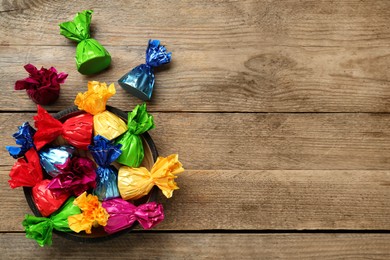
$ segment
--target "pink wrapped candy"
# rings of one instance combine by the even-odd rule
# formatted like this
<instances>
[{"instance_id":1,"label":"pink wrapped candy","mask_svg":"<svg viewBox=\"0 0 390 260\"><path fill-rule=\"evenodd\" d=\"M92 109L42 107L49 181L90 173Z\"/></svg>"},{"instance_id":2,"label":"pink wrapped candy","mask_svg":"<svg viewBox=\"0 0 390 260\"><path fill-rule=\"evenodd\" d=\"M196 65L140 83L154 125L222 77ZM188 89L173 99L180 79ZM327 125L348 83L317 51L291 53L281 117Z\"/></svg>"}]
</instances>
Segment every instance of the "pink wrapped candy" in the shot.
<instances>
[{"instance_id":1,"label":"pink wrapped candy","mask_svg":"<svg viewBox=\"0 0 390 260\"><path fill-rule=\"evenodd\" d=\"M164 214L162 205L155 202L151 202L136 206L127 201L120 198L117 198L109 200L103 202L102 205L106 210L109 216L107 224L103 229L109 234L111 234L130 227L134 224L135 221L138 221L144 229L149 229L153 227L159 223L164 220Z\"/></svg>"}]
</instances>

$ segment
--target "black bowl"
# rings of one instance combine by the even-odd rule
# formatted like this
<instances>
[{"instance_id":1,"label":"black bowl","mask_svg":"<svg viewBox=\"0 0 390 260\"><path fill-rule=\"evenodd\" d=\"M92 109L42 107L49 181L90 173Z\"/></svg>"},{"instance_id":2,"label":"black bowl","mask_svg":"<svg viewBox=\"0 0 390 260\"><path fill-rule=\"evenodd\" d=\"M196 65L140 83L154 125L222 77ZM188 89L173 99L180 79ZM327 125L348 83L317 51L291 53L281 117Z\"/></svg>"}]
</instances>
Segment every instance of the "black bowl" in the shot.
<instances>
[{"instance_id":1,"label":"black bowl","mask_svg":"<svg viewBox=\"0 0 390 260\"><path fill-rule=\"evenodd\" d=\"M93 228L92 230L92 234L87 234L84 232L77 233L73 232L62 232L55 230L52 231L59 235L68 239L80 242L96 242L105 241L119 236L128 232L133 229L136 224L124 230L117 232L113 234L108 234L104 231L103 227ZM158 155L157 149L150 135L147 132L141 135L143 142L144 149L145 155L142 165L149 169L151 168L154 163L157 159ZM69 118L85 113L85 111L78 110L77 106L73 106L65 110L63 110L54 115L54 119L55 118L63 122ZM33 200L31 187L24 187L24 193L28 204L35 216L42 217ZM158 189L155 186L148 195L138 200L134 201L135 204L139 204L154 201L156 201ZM119 109L107 105L106 109L111 112L117 115L127 123L127 113Z\"/></svg>"}]
</instances>

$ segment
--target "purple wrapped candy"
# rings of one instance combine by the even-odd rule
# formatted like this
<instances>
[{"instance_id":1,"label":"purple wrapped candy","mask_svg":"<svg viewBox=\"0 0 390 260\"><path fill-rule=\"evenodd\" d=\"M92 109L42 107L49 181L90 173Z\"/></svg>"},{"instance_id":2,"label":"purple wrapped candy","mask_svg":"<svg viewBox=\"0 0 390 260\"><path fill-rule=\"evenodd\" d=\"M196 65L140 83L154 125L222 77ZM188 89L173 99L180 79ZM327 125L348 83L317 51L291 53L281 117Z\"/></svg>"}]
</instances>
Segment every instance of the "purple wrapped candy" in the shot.
<instances>
[{"instance_id":1,"label":"purple wrapped candy","mask_svg":"<svg viewBox=\"0 0 390 260\"><path fill-rule=\"evenodd\" d=\"M149 229L153 227L159 223L164 220L164 214L162 205L155 202L151 202L143 204L136 206L127 201L119 198L108 200L103 202L102 205L106 210L109 215L108 219L107 224L103 229L109 234L111 234L130 227L134 224L135 221L138 221L144 229Z\"/></svg>"},{"instance_id":2,"label":"purple wrapped candy","mask_svg":"<svg viewBox=\"0 0 390 260\"><path fill-rule=\"evenodd\" d=\"M11 156L16 159L23 156L30 148L34 147L33 137L36 131L34 128L33 129L27 121L20 126L19 125L18 130L17 132L12 135L15 139L17 145L20 145L20 147L16 146L6 146L6 148Z\"/></svg>"},{"instance_id":3,"label":"purple wrapped candy","mask_svg":"<svg viewBox=\"0 0 390 260\"><path fill-rule=\"evenodd\" d=\"M65 168L64 165L71 158L75 148L71 146L62 146L60 147L51 147L45 148L39 151L40 161L41 165L50 176L54 177L63 172L58 168Z\"/></svg>"},{"instance_id":4,"label":"purple wrapped candy","mask_svg":"<svg viewBox=\"0 0 390 260\"><path fill-rule=\"evenodd\" d=\"M67 162L61 166L57 166L62 173L53 178L47 186L47 188L59 194L66 192L68 192L73 195L77 196L81 195L85 191L95 188L96 182L95 184L96 175L95 168L95 164L92 160L88 158L84 158L74 157Z\"/></svg>"}]
</instances>

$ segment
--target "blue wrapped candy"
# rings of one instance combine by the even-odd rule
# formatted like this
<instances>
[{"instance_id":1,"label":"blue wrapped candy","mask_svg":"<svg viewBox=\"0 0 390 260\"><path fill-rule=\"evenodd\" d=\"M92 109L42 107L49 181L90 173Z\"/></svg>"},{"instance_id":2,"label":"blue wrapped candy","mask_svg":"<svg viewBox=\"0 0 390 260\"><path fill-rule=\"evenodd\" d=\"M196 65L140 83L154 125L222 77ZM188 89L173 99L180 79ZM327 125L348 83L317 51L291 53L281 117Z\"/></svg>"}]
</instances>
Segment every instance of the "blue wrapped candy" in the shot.
<instances>
[{"instance_id":1,"label":"blue wrapped candy","mask_svg":"<svg viewBox=\"0 0 390 260\"><path fill-rule=\"evenodd\" d=\"M48 174L53 177L56 177L57 175L62 173L58 166L62 166L69 161L69 160L72 156L74 151L75 151L75 148L71 146L62 146L60 147L51 147L45 148L39 151L39 153L40 161L41 165ZM64 167L59 167L62 168Z\"/></svg>"},{"instance_id":2,"label":"blue wrapped candy","mask_svg":"<svg viewBox=\"0 0 390 260\"><path fill-rule=\"evenodd\" d=\"M124 89L133 95L145 101L150 100L152 95L153 88L155 79L153 68L170 62L172 53L170 52L168 53L165 47L161 45L159 40L149 40L148 46L146 52L146 64L142 64L136 67L132 70L123 76L118 80L119 85Z\"/></svg>"},{"instance_id":3,"label":"blue wrapped candy","mask_svg":"<svg viewBox=\"0 0 390 260\"><path fill-rule=\"evenodd\" d=\"M32 128L28 122L24 122L21 126L18 127L18 131L12 135L15 138L16 144L21 146L6 146L6 148L9 153L12 157L16 159L23 156L30 148L34 147L33 137L36 131L36 130Z\"/></svg>"},{"instance_id":4,"label":"blue wrapped candy","mask_svg":"<svg viewBox=\"0 0 390 260\"><path fill-rule=\"evenodd\" d=\"M88 147L95 161L98 165L96 172L97 175L96 186L94 190L94 194L98 196L99 200L102 201L120 196L119 191L117 185L117 178L118 170L110 164L115 161L121 154L121 144L113 144L113 141L111 141L102 136L98 135L94 137L94 145L89 145Z\"/></svg>"}]
</instances>

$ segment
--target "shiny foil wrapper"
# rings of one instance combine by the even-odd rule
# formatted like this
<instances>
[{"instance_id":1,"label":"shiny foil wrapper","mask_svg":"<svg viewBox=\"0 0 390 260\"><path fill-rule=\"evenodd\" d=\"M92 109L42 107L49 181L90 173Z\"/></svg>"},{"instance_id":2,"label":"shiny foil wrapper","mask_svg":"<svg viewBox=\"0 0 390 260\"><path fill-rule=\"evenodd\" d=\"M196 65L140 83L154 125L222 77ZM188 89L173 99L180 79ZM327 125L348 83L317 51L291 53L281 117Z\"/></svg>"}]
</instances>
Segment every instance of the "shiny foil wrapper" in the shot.
<instances>
[{"instance_id":1,"label":"shiny foil wrapper","mask_svg":"<svg viewBox=\"0 0 390 260\"><path fill-rule=\"evenodd\" d=\"M74 157L68 162L61 166L57 166L61 172L61 173L51 180L47 187L51 190L56 193L63 193L65 192L77 196L88 190L95 188L96 184L95 179L96 181L95 163L91 159L87 158L78 157Z\"/></svg>"},{"instance_id":2,"label":"shiny foil wrapper","mask_svg":"<svg viewBox=\"0 0 390 260\"><path fill-rule=\"evenodd\" d=\"M58 166L60 166L60 168L64 168L64 164L68 161L70 160L75 149L73 147L69 146L63 146L59 147L51 147L45 148L39 151L40 161L41 164L44 169L50 176L55 177L59 174L61 174L61 171Z\"/></svg>"},{"instance_id":3,"label":"shiny foil wrapper","mask_svg":"<svg viewBox=\"0 0 390 260\"><path fill-rule=\"evenodd\" d=\"M111 57L107 50L97 41L90 37L90 26L93 10L84 10L84 11L77 13L73 21L64 22L60 24L60 34L71 40L76 41L78 44L76 50L76 63L77 69L81 74L88 75L97 73L105 69L110 65L111 61Z\"/></svg>"},{"instance_id":4,"label":"shiny foil wrapper","mask_svg":"<svg viewBox=\"0 0 390 260\"><path fill-rule=\"evenodd\" d=\"M108 86L106 83L102 83L97 81L88 81L88 90L83 93L78 93L75 99L74 103L78 108L79 110L83 110L93 115L98 114L106 110L106 104L109 98L113 96L117 92L113 83Z\"/></svg>"},{"instance_id":5,"label":"shiny foil wrapper","mask_svg":"<svg viewBox=\"0 0 390 260\"><path fill-rule=\"evenodd\" d=\"M121 149L122 153L116 161L120 163L132 167L136 167L140 166L144 157L144 151L141 137L139 136L143 133L155 127L154 123L153 116L148 113L146 109L146 103L136 106L133 111L128 113L128 129L126 133L119 137L115 142L122 145Z\"/></svg>"},{"instance_id":6,"label":"shiny foil wrapper","mask_svg":"<svg viewBox=\"0 0 390 260\"><path fill-rule=\"evenodd\" d=\"M121 196L125 200L135 200L147 195L155 185L159 187L167 198L171 198L173 194L173 191L179 189L175 180L178 174L182 173L184 169L178 159L178 154L173 154L167 157L158 157L157 160L151 170L149 172L145 167L135 168L123 166L119 169L118 176L118 186Z\"/></svg>"},{"instance_id":7,"label":"shiny foil wrapper","mask_svg":"<svg viewBox=\"0 0 390 260\"><path fill-rule=\"evenodd\" d=\"M27 95L33 100L36 104L47 105L54 103L58 98L60 93L60 84L64 83L66 78L67 78L68 74L64 73L58 73L54 67L51 67L48 69L42 67L39 71L34 65L30 64L26 64L24 67L27 72L29 73L29 77L25 78L26 79L16 81L15 86L15 90L26 90Z\"/></svg>"},{"instance_id":8,"label":"shiny foil wrapper","mask_svg":"<svg viewBox=\"0 0 390 260\"><path fill-rule=\"evenodd\" d=\"M122 199L118 198L102 202L102 205L106 210L109 215L108 219L107 224L103 229L109 234L114 233L130 227L134 224L134 222L138 221L144 229L148 229L152 228L165 219L162 205L155 202L151 202L136 206Z\"/></svg>"},{"instance_id":9,"label":"shiny foil wrapper","mask_svg":"<svg viewBox=\"0 0 390 260\"><path fill-rule=\"evenodd\" d=\"M61 136L71 145L75 147L83 150L87 150L88 145L90 145L92 137L93 127L93 116L87 113L81 114L77 116L72 117L68 119L63 123L51 116L45 109L38 105L38 109L37 114L34 118L37 131L33 137L35 146L38 150L42 149L46 145L54 141L57 137Z\"/></svg>"},{"instance_id":10,"label":"shiny foil wrapper","mask_svg":"<svg viewBox=\"0 0 390 260\"><path fill-rule=\"evenodd\" d=\"M94 190L94 194L97 195L100 201L106 200L112 198L120 197L119 192L117 185L117 171L115 167L111 166L111 163L115 161L119 157L121 153L121 144L113 144L113 142L99 135L94 137L94 145L90 145L89 149L95 161L98 165L96 172L97 176L96 183L96 187Z\"/></svg>"},{"instance_id":11,"label":"shiny foil wrapper","mask_svg":"<svg viewBox=\"0 0 390 260\"><path fill-rule=\"evenodd\" d=\"M19 158L12 168L9 175L10 177L9 184L11 188L24 187L32 187L32 196L35 203L38 209L43 216L48 216L59 208L69 196L68 192L55 193L47 189L48 184L51 180L43 180L43 176L42 169L40 164L39 157L35 149L31 148L25 155L26 159L24 158Z\"/></svg>"},{"instance_id":12,"label":"shiny foil wrapper","mask_svg":"<svg viewBox=\"0 0 390 260\"><path fill-rule=\"evenodd\" d=\"M78 109L83 110L93 115L94 135L100 135L108 139L108 140L112 140L121 135L127 130L127 126L125 122L120 118L114 114L106 110L106 104L109 98L113 96L116 92L114 84L111 84L107 87L106 83L101 83L97 81L88 81L88 90L83 93L78 93L74 102L74 104L78 106Z\"/></svg>"},{"instance_id":13,"label":"shiny foil wrapper","mask_svg":"<svg viewBox=\"0 0 390 260\"><path fill-rule=\"evenodd\" d=\"M29 149L34 147L33 137L36 132L36 130L32 128L28 122L26 122L19 126L17 132L12 135L15 139L16 144L20 146L6 146L6 148L9 153L12 157L16 159L24 155Z\"/></svg>"},{"instance_id":14,"label":"shiny foil wrapper","mask_svg":"<svg viewBox=\"0 0 390 260\"><path fill-rule=\"evenodd\" d=\"M92 227L105 226L107 222L109 216L105 209L103 208L101 203L98 199L98 197L84 192L80 196L75 199L74 204L79 207L82 211L82 213L68 217L69 226L74 232L78 233L84 230L88 234L92 234Z\"/></svg>"},{"instance_id":15,"label":"shiny foil wrapper","mask_svg":"<svg viewBox=\"0 0 390 260\"><path fill-rule=\"evenodd\" d=\"M103 112L98 114L93 117L94 127L94 134L95 136L99 135L104 137L109 140L113 140L121 135L126 132L128 128L126 124L122 119L111 112L107 110Z\"/></svg>"},{"instance_id":16,"label":"shiny foil wrapper","mask_svg":"<svg viewBox=\"0 0 390 260\"><path fill-rule=\"evenodd\" d=\"M54 212L59 209L64 202L68 199L70 195L66 192L56 193L47 188L47 187L50 182L51 181L47 179L43 180L33 187L32 192L33 199L38 209L44 217L50 216Z\"/></svg>"},{"instance_id":17,"label":"shiny foil wrapper","mask_svg":"<svg viewBox=\"0 0 390 260\"><path fill-rule=\"evenodd\" d=\"M53 229L63 232L73 232L69 227L68 221L68 217L73 215L80 214L80 210L77 206L73 204L74 200L74 197L72 197L67 200L65 204L48 218L44 217L38 217L27 214L22 224L25 229L26 237L35 240L42 247L46 245L50 246L52 243L52 233Z\"/></svg>"},{"instance_id":18,"label":"shiny foil wrapper","mask_svg":"<svg viewBox=\"0 0 390 260\"><path fill-rule=\"evenodd\" d=\"M152 94L155 80L154 68L170 62L172 53L167 51L165 47L161 45L159 40L149 40L148 45L146 52L146 63L138 66L133 69L129 72L122 76L118 81L119 85L124 89L133 95L141 99L146 101L151 99Z\"/></svg>"}]
</instances>

